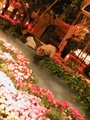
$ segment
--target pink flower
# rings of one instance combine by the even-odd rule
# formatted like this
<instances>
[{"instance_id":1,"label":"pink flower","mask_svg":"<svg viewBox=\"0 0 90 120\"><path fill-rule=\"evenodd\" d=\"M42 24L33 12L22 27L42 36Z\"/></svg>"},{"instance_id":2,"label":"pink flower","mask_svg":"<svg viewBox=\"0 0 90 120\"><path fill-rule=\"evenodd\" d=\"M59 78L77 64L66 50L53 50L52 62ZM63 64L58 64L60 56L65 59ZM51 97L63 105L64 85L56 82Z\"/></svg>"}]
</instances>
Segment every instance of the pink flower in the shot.
<instances>
[{"instance_id":1,"label":"pink flower","mask_svg":"<svg viewBox=\"0 0 90 120\"><path fill-rule=\"evenodd\" d=\"M48 99L50 98L47 99L48 103L52 102L52 99Z\"/></svg>"},{"instance_id":2,"label":"pink flower","mask_svg":"<svg viewBox=\"0 0 90 120\"><path fill-rule=\"evenodd\" d=\"M66 108L70 107L70 104L65 101L61 104L61 110L68 109Z\"/></svg>"},{"instance_id":3,"label":"pink flower","mask_svg":"<svg viewBox=\"0 0 90 120\"><path fill-rule=\"evenodd\" d=\"M83 120L85 119L81 116L76 119L78 120Z\"/></svg>"},{"instance_id":4,"label":"pink flower","mask_svg":"<svg viewBox=\"0 0 90 120\"><path fill-rule=\"evenodd\" d=\"M6 43L2 40L1 40L5 48L14 54L15 54L16 58L17 59L12 61L14 62L9 63L9 68L8 66L9 74L11 74L12 75L16 83L16 85L18 88L22 88L26 86L27 85L31 91L33 93L39 95L37 96L41 95L42 97L46 97L48 103L54 104L57 108L62 107L59 109L63 110L67 110L65 111L63 111L66 120L73 120L74 118L77 120L84 120L84 118L79 114L77 109L69 109L70 104L65 101L61 104L60 105L60 101L56 98L54 98L54 96L52 92L43 88L37 88L36 84L34 84L32 83L34 82L29 80L33 80L32 71L33 70L29 70L29 68L25 65L29 64L29 60L24 56L20 55L21 52L13 47L12 46L12 45ZM15 89L13 84L10 79L7 78L6 75L3 75L1 73L0 78L0 83L1 87L0 88L0 92L3 96L2 101L8 104L8 108L9 110L14 112L17 117L18 115L21 119L22 120L35 120L38 116L46 114L47 108L40 106L41 100L41 99L36 97L36 96L31 95L23 91L19 91ZM71 71L69 72L74 72L67 67L63 64L61 59L59 53L56 53L54 57L54 61L57 62L65 68L65 69ZM12 56L8 54L5 53L4 56L4 60L11 60ZM70 116L65 116L68 115L66 112L66 111L70 113ZM4 80L2 77L3 76L6 78ZM82 77L81 75L80 77Z\"/></svg>"},{"instance_id":5,"label":"pink flower","mask_svg":"<svg viewBox=\"0 0 90 120\"><path fill-rule=\"evenodd\" d=\"M71 116L67 116L66 115L65 120L73 120Z\"/></svg>"},{"instance_id":6,"label":"pink flower","mask_svg":"<svg viewBox=\"0 0 90 120\"><path fill-rule=\"evenodd\" d=\"M59 106L60 104L60 100L56 99L54 99L53 102L54 105Z\"/></svg>"},{"instance_id":7,"label":"pink flower","mask_svg":"<svg viewBox=\"0 0 90 120\"><path fill-rule=\"evenodd\" d=\"M47 99L53 99L54 97L53 93L52 92L48 90L45 96L46 96Z\"/></svg>"},{"instance_id":8,"label":"pink flower","mask_svg":"<svg viewBox=\"0 0 90 120\"><path fill-rule=\"evenodd\" d=\"M74 116L79 116L78 110L75 108L74 109L70 108L71 114Z\"/></svg>"}]
</instances>

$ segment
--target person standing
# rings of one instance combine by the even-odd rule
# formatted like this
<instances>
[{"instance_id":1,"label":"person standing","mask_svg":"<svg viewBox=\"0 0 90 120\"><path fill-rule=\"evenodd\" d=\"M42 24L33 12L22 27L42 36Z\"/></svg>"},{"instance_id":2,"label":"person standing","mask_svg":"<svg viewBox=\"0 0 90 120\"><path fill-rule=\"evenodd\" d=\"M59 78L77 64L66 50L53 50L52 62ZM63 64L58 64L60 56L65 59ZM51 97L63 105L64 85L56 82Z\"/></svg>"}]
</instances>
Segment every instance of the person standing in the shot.
<instances>
[{"instance_id":1,"label":"person standing","mask_svg":"<svg viewBox=\"0 0 90 120\"><path fill-rule=\"evenodd\" d=\"M78 44L79 43L75 40L76 38L76 37L73 33L70 39L69 37L66 41L67 41L67 43L63 50L61 54L61 57L63 58L67 57L65 56L69 54L68 53L72 50L75 50L77 48Z\"/></svg>"}]
</instances>

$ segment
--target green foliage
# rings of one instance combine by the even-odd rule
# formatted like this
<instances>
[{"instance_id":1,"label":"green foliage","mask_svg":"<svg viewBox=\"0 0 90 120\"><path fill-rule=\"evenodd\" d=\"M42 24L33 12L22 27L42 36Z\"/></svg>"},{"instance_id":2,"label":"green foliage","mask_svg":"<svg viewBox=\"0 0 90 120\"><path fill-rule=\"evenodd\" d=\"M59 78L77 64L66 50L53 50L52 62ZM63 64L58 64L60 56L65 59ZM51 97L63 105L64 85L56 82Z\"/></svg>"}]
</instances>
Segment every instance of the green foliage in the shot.
<instances>
[{"instance_id":1,"label":"green foliage","mask_svg":"<svg viewBox=\"0 0 90 120\"><path fill-rule=\"evenodd\" d=\"M47 68L49 68L50 72L56 75L56 73L59 78L65 71L64 70L64 68L60 68L58 63L55 63L54 61L47 57L45 57L41 60L40 60L38 64L41 66L43 66ZM60 73L61 73L61 74L60 75Z\"/></svg>"},{"instance_id":2,"label":"green foliage","mask_svg":"<svg viewBox=\"0 0 90 120\"><path fill-rule=\"evenodd\" d=\"M48 116L50 119L51 120L64 120L63 116L62 115L58 110L56 107L55 109L53 109L49 111L48 112Z\"/></svg>"},{"instance_id":3,"label":"green foliage","mask_svg":"<svg viewBox=\"0 0 90 120\"><path fill-rule=\"evenodd\" d=\"M0 28L5 31L8 32L6 33L14 37L15 38L20 38L21 34L20 29L21 31L21 26L13 26L9 21L2 18L0 18Z\"/></svg>"},{"instance_id":4,"label":"green foliage","mask_svg":"<svg viewBox=\"0 0 90 120\"><path fill-rule=\"evenodd\" d=\"M8 73L7 67L8 69L8 64L6 60L6 62L1 59L0 60L0 71L2 71L6 73Z\"/></svg>"},{"instance_id":5,"label":"green foliage","mask_svg":"<svg viewBox=\"0 0 90 120\"><path fill-rule=\"evenodd\" d=\"M72 70L77 71L77 69L74 62L70 61L68 61L64 64L67 66L71 68Z\"/></svg>"},{"instance_id":6,"label":"green foliage","mask_svg":"<svg viewBox=\"0 0 90 120\"><path fill-rule=\"evenodd\" d=\"M65 18L64 21L70 24L74 23L73 22L76 18L80 10L80 7L83 0L72 0L72 4L70 4L66 10L65 14Z\"/></svg>"},{"instance_id":7,"label":"green foliage","mask_svg":"<svg viewBox=\"0 0 90 120\"><path fill-rule=\"evenodd\" d=\"M3 18L0 18L0 28L4 30L5 30L9 29L11 25L10 22Z\"/></svg>"},{"instance_id":8,"label":"green foliage","mask_svg":"<svg viewBox=\"0 0 90 120\"><path fill-rule=\"evenodd\" d=\"M74 96L73 96L75 100L76 100L81 104L83 109L87 111L88 110L90 110L90 87L87 82L82 80L81 77L77 76L74 72L73 74L68 71L65 70L62 66L55 62L51 59L47 57L44 57L42 60L38 61L38 65L39 65L43 67L48 68L51 72L53 74L59 77L62 82L63 79L64 83L68 84L68 85L73 92L74 94Z\"/></svg>"},{"instance_id":9,"label":"green foliage","mask_svg":"<svg viewBox=\"0 0 90 120\"><path fill-rule=\"evenodd\" d=\"M46 107L48 109L53 108L53 106L52 102L48 102L45 96L42 95L38 97L42 98L41 99L41 105Z\"/></svg>"},{"instance_id":10,"label":"green foliage","mask_svg":"<svg viewBox=\"0 0 90 120\"><path fill-rule=\"evenodd\" d=\"M10 29L8 29L7 33L15 38L20 38L20 35L17 31L16 33L16 28L12 26Z\"/></svg>"}]
</instances>

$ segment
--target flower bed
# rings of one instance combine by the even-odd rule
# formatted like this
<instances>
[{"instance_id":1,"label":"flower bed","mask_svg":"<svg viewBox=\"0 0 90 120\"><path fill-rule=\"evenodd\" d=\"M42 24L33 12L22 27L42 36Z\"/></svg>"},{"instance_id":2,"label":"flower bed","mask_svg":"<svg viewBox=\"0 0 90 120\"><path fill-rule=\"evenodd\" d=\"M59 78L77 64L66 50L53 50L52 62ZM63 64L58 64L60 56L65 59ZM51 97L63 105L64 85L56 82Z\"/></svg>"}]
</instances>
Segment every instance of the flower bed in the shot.
<instances>
[{"instance_id":1,"label":"flower bed","mask_svg":"<svg viewBox=\"0 0 90 120\"><path fill-rule=\"evenodd\" d=\"M62 58L61 60L59 54L56 54L53 60L47 57L44 57L42 60L38 61L39 66L40 66L48 68L51 72L53 74L59 77L60 79L60 80L69 85L69 86L74 93L74 96L73 96L75 100L79 102L84 110L90 114L90 81L87 80L83 75L78 72L73 70L69 67L64 64L66 63L63 63Z\"/></svg>"},{"instance_id":2,"label":"flower bed","mask_svg":"<svg viewBox=\"0 0 90 120\"><path fill-rule=\"evenodd\" d=\"M37 97L33 95L29 95L28 93L23 91L19 91L15 89L14 85L10 79L10 78L7 77L6 74L5 74L1 72L0 73L0 77L1 75L0 82L0 111L1 117L5 117L6 120L12 119L19 120L35 120L38 116L42 115L46 115L46 108L41 106L40 104L41 100Z\"/></svg>"},{"instance_id":3,"label":"flower bed","mask_svg":"<svg viewBox=\"0 0 90 120\"><path fill-rule=\"evenodd\" d=\"M40 88L36 86L37 81L33 74L33 72L32 70L28 68L29 60L22 55L21 52L8 43L7 44L4 40L0 40L0 83L0 119L3 120L39 120L40 116L42 120L43 120L47 118L51 120L83 120L85 119L81 116L76 108L72 109L69 104L65 101L61 103L57 98L55 98L52 92L43 88Z\"/></svg>"}]
</instances>

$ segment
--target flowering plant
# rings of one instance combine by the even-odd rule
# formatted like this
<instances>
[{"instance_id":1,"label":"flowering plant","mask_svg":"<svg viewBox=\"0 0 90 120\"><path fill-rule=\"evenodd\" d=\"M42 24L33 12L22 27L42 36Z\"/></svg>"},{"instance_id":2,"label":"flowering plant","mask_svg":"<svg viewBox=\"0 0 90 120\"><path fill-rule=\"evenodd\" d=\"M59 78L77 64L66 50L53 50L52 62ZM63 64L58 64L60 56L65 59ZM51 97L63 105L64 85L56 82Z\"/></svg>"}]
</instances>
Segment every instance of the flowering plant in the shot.
<instances>
[{"instance_id":1,"label":"flowering plant","mask_svg":"<svg viewBox=\"0 0 90 120\"><path fill-rule=\"evenodd\" d=\"M36 82L35 82L32 70L28 68L29 60L22 55L20 54L22 53L11 45L7 43L3 40L0 40L0 63L1 61L0 68L0 77L0 112L1 118L9 120L13 119L13 115L17 117L14 117L15 120L38 120L39 118L43 120L46 119L45 117L52 120L83 120L85 119L81 116L76 108L74 109L70 108L70 104L65 101L62 103L56 98L54 98L54 96L52 92L43 88L37 87Z\"/></svg>"},{"instance_id":2,"label":"flowering plant","mask_svg":"<svg viewBox=\"0 0 90 120\"><path fill-rule=\"evenodd\" d=\"M38 116L43 115L47 114L46 113L46 108L41 106L40 107L40 102L41 102L40 98L36 97L37 96L30 95L26 92L22 91L19 91L15 89L14 85L10 79L10 78L7 77L6 74L5 74L1 72L0 71L0 76L2 76L0 80L0 112L2 117L6 119L11 120L13 117L16 120L35 120ZM14 117L15 116L17 117Z\"/></svg>"}]
</instances>

